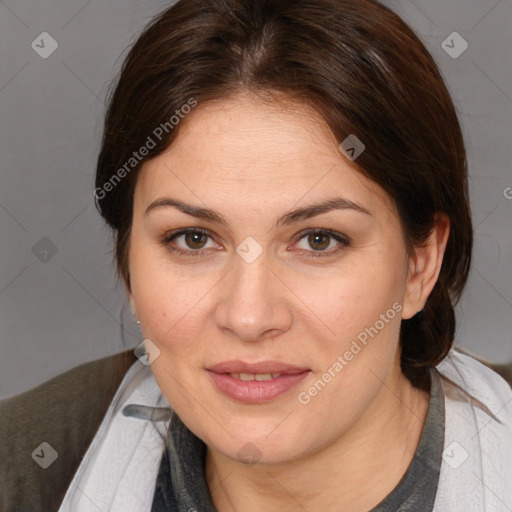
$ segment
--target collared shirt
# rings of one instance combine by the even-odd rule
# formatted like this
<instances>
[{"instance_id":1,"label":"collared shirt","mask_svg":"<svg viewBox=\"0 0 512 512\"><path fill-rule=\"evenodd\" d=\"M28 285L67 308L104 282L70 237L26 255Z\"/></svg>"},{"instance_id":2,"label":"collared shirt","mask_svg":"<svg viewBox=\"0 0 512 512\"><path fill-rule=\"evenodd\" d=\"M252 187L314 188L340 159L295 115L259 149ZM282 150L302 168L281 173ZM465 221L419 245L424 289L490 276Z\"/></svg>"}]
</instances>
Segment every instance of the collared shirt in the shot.
<instances>
[{"instance_id":1,"label":"collared shirt","mask_svg":"<svg viewBox=\"0 0 512 512\"><path fill-rule=\"evenodd\" d=\"M186 427L176 413L172 411L166 446L161 460L157 478L151 512L217 512L211 498L204 474L206 451L206 445ZM380 502L371 512L428 512L433 510L438 484L444 444L445 420L445 410L444 397L439 373L436 368L430 368L430 393L429 406L421 437L413 459L406 472L393 491Z\"/></svg>"}]
</instances>

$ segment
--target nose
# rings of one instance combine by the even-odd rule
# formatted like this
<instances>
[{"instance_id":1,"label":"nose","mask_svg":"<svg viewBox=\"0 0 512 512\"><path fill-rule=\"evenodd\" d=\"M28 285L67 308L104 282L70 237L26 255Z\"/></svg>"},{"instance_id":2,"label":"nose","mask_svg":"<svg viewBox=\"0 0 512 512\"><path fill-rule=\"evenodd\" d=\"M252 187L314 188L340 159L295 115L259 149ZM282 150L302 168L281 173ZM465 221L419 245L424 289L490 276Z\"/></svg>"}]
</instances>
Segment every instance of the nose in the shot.
<instances>
[{"instance_id":1,"label":"nose","mask_svg":"<svg viewBox=\"0 0 512 512\"><path fill-rule=\"evenodd\" d=\"M292 320L292 315L286 295L291 293L270 267L264 253L255 261L248 263L236 254L234 258L234 265L231 271L224 277L218 302L215 311L215 323L220 331L233 337L247 341L257 341L274 337L290 328Z\"/></svg>"}]
</instances>

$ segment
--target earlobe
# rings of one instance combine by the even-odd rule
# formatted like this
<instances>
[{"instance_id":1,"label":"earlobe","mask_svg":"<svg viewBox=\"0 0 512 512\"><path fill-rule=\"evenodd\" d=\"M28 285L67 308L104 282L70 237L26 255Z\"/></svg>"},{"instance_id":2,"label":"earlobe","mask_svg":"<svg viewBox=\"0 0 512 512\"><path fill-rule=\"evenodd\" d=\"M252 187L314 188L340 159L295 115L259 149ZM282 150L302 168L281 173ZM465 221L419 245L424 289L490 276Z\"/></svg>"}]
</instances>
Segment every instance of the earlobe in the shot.
<instances>
[{"instance_id":1,"label":"earlobe","mask_svg":"<svg viewBox=\"0 0 512 512\"><path fill-rule=\"evenodd\" d=\"M426 302L437 281L441 268L450 230L450 221L448 217L445 213L438 213L431 233L427 241L424 245L414 248L414 255L410 258L409 266L402 318L407 319L411 318L424 308Z\"/></svg>"},{"instance_id":2,"label":"earlobe","mask_svg":"<svg viewBox=\"0 0 512 512\"><path fill-rule=\"evenodd\" d=\"M132 313L132 315L135 321L137 321L138 320L136 311L135 302L132 293L130 293L129 296L130 305Z\"/></svg>"}]
</instances>

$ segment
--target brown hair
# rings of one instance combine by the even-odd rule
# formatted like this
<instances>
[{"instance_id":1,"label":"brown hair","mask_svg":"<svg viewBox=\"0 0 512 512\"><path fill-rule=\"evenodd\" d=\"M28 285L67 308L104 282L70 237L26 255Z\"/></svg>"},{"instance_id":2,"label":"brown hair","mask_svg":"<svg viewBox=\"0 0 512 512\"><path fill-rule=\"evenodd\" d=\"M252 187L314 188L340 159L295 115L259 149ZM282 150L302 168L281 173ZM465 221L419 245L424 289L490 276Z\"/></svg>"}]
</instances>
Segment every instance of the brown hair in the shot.
<instances>
[{"instance_id":1,"label":"brown hair","mask_svg":"<svg viewBox=\"0 0 512 512\"><path fill-rule=\"evenodd\" d=\"M380 185L391 197L400 216L409 248L425 243L435 221L436 212L445 212L451 221L451 230L439 278L422 313L409 320L403 320L400 337L402 372L417 386L426 367L439 364L452 346L455 329L454 305L460 296L468 276L473 236L468 197L466 152L460 126L452 100L434 60L420 40L403 20L389 8L371 0L180 0L151 21L132 47L124 61L117 84L110 94L96 176L96 203L101 215L114 231L118 272L129 289L128 250L132 218L133 196L138 171L143 163L168 148L176 137L180 124L169 123L192 98L200 104L245 90L264 98L280 93L313 106L321 115L340 142L353 133L365 144L366 150L352 164L367 177ZM153 147L143 159L133 161L134 151L147 144L149 136Z\"/></svg>"}]
</instances>

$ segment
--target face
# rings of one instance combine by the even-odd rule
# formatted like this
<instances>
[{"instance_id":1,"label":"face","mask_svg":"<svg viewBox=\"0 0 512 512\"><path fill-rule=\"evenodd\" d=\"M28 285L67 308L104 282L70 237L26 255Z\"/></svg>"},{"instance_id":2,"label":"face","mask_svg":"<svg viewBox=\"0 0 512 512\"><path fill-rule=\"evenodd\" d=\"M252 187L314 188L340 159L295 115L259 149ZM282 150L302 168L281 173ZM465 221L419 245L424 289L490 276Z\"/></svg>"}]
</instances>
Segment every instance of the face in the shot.
<instances>
[{"instance_id":1,"label":"face","mask_svg":"<svg viewBox=\"0 0 512 512\"><path fill-rule=\"evenodd\" d=\"M144 165L136 185L129 259L132 304L141 323L143 334L161 353L150 366L164 395L186 425L210 447L232 460L243 458L244 450L254 450L261 462L283 462L319 451L383 410L386 384L400 378L398 337L401 315L407 310L408 260L399 218L384 191L351 167L321 118L308 107L269 105L246 95L199 106L182 121L178 138L167 151ZM337 200L337 207L307 212L307 207ZM257 376L259 380L248 382L232 373L275 374ZM200 215L206 209L216 215ZM288 212L306 210L288 217Z\"/></svg>"}]
</instances>

